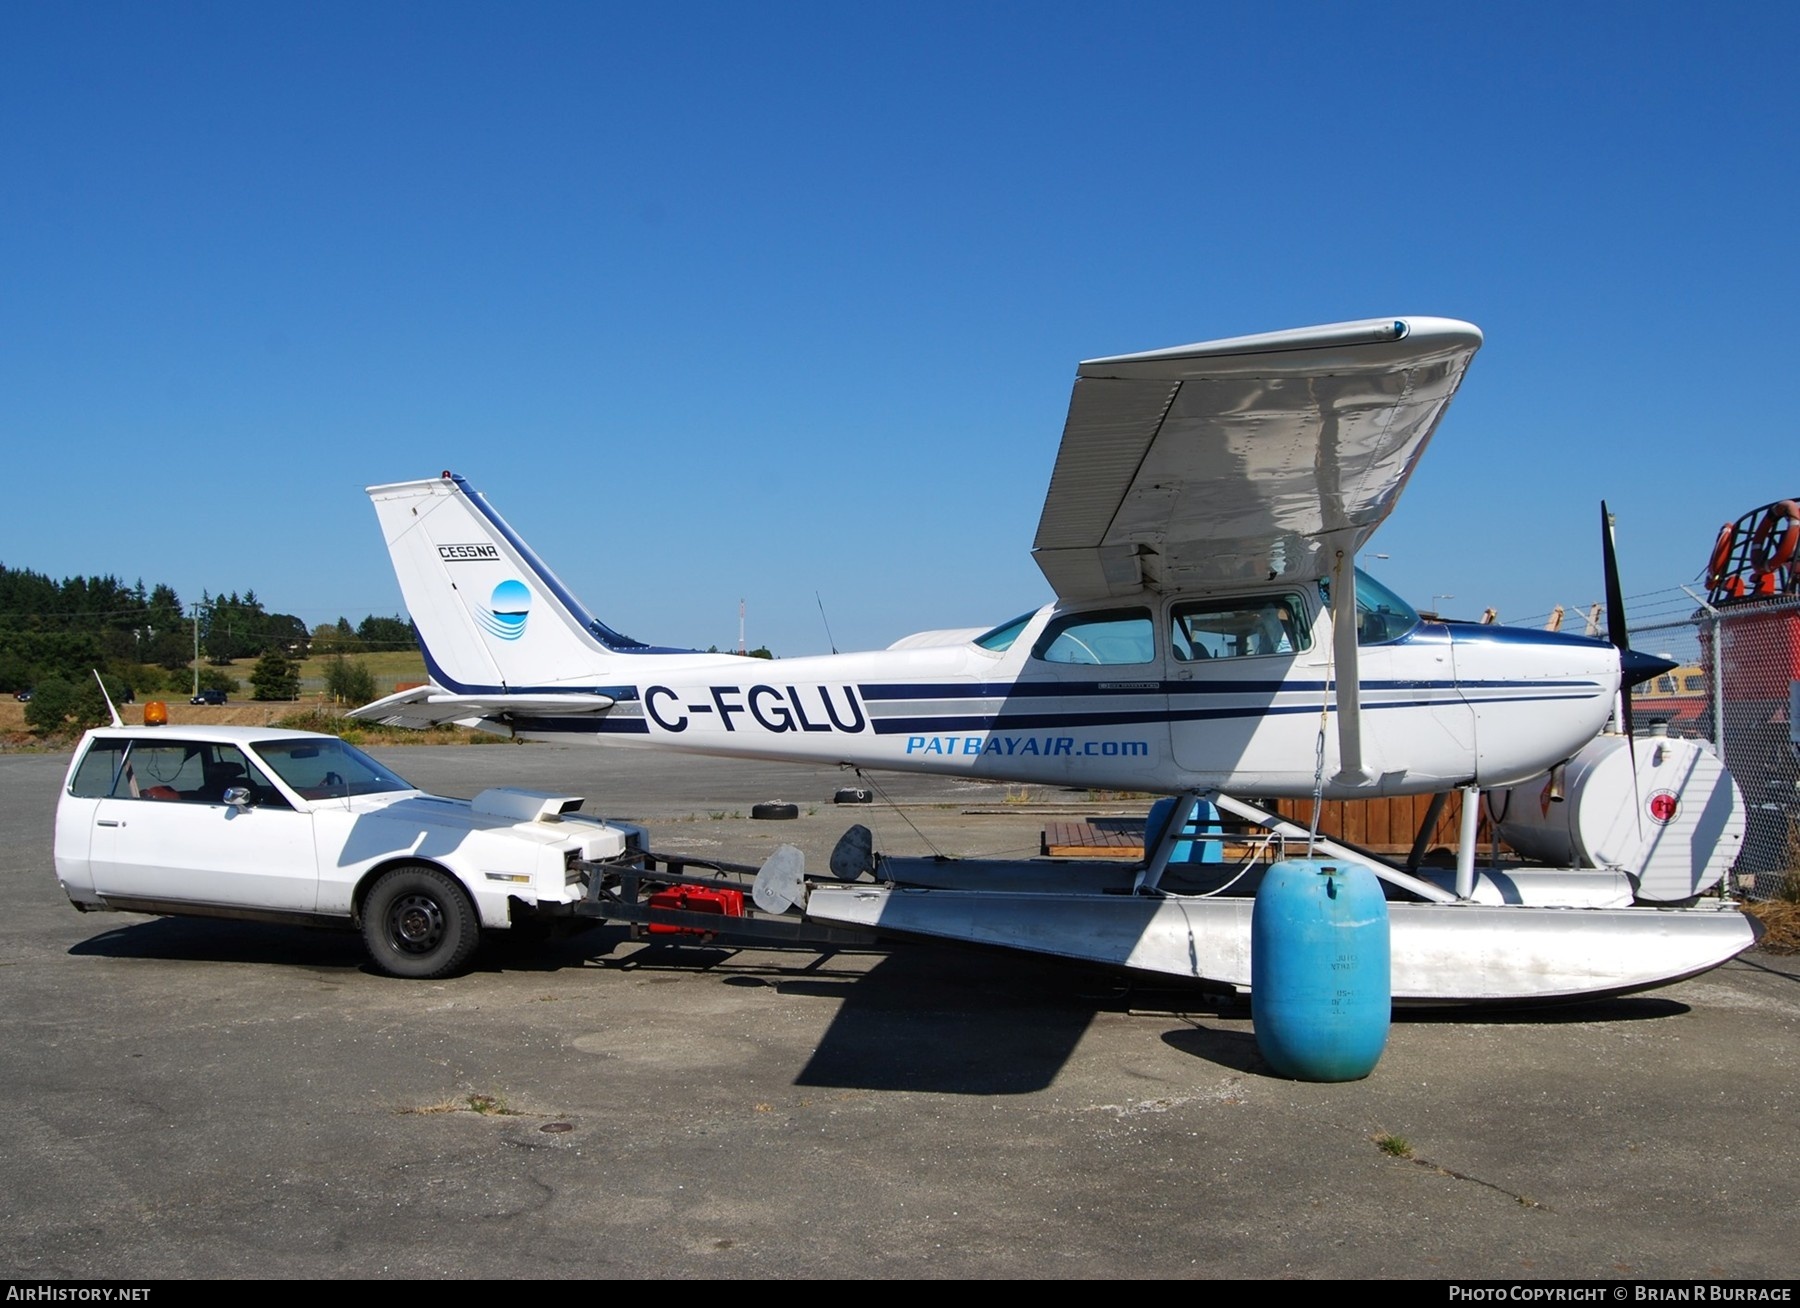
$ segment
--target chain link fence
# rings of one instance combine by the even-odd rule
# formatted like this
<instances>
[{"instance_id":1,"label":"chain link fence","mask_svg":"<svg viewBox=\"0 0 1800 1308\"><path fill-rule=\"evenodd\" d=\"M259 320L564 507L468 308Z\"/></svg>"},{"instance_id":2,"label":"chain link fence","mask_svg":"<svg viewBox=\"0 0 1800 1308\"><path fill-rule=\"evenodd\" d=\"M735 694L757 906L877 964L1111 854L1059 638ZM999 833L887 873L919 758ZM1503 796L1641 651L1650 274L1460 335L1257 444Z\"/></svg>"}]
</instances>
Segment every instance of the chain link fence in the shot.
<instances>
[{"instance_id":1,"label":"chain link fence","mask_svg":"<svg viewBox=\"0 0 1800 1308\"><path fill-rule=\"evenodd\" d=\"M1676 661L1679 667L1635 689L1632 707L1636 730L1665 729L1669 734L1707 739L1719 750L1742 793L1747 809L1747 831L1733 874L1738 891L1751 899L1800 896L1800 700L1800 597L1790 596L1715 604L1689 590L1693 605L1689 616L1632 624L1632 647Z\"/></svg>"}]
</instances>

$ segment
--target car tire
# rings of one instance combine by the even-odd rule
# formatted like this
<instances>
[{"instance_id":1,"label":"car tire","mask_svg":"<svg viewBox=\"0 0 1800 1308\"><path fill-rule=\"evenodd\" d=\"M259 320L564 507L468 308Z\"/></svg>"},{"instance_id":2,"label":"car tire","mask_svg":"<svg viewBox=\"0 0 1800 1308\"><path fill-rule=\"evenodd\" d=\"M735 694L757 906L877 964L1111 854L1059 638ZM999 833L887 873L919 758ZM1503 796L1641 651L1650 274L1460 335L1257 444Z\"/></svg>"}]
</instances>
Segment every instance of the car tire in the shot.
<instances>
[{"instance_id":1,"label":"car tire","mask_svg":"<svg viewBox=\"0 0 1800 1308\"><path fill-rule=\"evenodd\" d=\"M798 806L792 803L776 801L755 804L750 811L751 818L757 820L791 820L797 818L799 813Z\"/></svg>"},{"instance_id":2,"label":"car tire","mask_svg":"<svg viewBox=\"0 0 1800 1308\"><path fill-rule=\"evenodd\" d=\"M436 979L451 975L466 965L480 941L479 922L467 895L451 877L431 867L407 866L390 870L377 880L363 904L361 927L366 949L375 967L388 975L410 979Z\"/></svg>"}]
</instances>

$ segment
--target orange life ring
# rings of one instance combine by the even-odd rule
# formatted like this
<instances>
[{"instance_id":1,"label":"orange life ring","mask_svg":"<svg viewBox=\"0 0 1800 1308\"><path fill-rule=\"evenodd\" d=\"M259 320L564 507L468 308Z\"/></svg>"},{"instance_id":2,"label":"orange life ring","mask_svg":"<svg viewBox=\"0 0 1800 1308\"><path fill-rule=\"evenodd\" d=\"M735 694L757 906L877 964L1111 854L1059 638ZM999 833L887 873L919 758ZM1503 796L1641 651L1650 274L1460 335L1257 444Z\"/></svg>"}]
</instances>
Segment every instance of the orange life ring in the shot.
<instances>
[{"instance_id":1,"label":"orange life ring","mask_svg":"<svg viewBox=\"0 0 1800 1308\"><path fill-rule=\"evenodd\" d=\"M1751 545L1751 562L1757 573L1767 573L1785 565L1793 558L1800 543L1800 502L1789 500L1772 505L1754 529ZM1784 521L1786 525L1777 538L1777 529Z\"/></svg>"},{"instance_id":2,"label":"orange life ring","mask_svg":"<svg viewBox=\"0 0 1800 1308\"><path fill-rule=\"evenodd\" d=\"M1736 539L1735 524L1727 523L1721 529L1712 552L1707 573L1707 585L1712 588L1717 588L1726 577Z\"/></svg>"}]
</instances>

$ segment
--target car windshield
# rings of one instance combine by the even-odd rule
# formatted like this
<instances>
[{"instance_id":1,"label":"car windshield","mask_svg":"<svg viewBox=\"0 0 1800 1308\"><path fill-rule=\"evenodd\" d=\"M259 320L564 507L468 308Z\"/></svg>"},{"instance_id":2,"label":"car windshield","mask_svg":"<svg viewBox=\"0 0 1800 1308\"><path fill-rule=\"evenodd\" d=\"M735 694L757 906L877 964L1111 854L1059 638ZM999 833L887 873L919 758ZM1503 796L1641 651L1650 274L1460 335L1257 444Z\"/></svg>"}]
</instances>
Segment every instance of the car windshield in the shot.
<instances>
[{"instance_id":1,"label":"car windshield","mask_svg":"<svg viewBox=\"0 0 1800 1308\"><path fill-rule=\"evenodd\" d=\"M413 790L417 788L357 749L337 739L297 738L260 743L253 747L273 772L305 799L323 799Z\"/></svg>"}]
</instances>

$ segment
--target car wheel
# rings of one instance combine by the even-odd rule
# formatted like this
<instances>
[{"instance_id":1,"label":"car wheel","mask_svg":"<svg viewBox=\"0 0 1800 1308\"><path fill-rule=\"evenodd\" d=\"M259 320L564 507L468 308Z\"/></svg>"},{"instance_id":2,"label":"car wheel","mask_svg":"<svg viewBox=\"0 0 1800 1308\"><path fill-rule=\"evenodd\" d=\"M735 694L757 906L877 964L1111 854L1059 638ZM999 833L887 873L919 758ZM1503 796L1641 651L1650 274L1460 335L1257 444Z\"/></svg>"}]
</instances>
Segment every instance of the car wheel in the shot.
<instances>
[{"instance_id":1,"label":"car wheel","mask_svg":"<svg viewBox=\"0 0 1800 1308\"><path fill-rule=\"evenodd\" d=\"M362 928L365 945L375 967L391 976L413 979L437 979L454 973L466 964L480 941L479 923L468 897L452 878L434 869L412 865L388 871L375 884L363 905Z\"/></svg>"}]
</instances>

